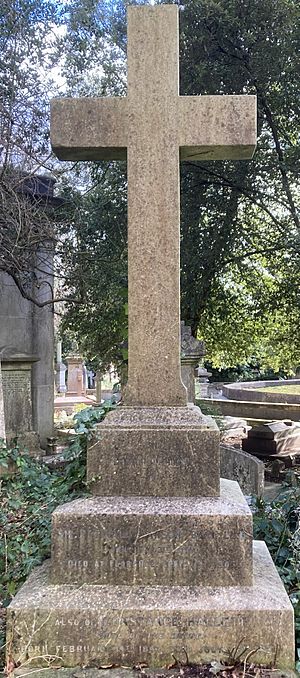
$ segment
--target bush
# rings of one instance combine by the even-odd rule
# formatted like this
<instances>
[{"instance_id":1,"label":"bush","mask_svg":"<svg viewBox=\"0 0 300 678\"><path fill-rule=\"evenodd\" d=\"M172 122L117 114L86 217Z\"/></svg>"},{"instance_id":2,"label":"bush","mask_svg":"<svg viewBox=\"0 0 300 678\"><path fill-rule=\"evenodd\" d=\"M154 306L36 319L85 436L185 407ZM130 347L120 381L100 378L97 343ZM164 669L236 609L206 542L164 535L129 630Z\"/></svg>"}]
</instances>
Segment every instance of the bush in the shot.
<instances>
[{"instance_id":1,"label":"bush","mask_svg":"<svg viewBox=\"0 0 300 678\"><path fill-rule=\"evenodd\" d=\"M86 454L88 440L95 425L103 419L107 412L115 406L108 402L104 407L84 409L74 416L76 433L80 434L73 437L64 456L70 462L61 470L51 471L44 463L33 458L16 446L7 449L4 441L0 439L0 467L4 473L0 480L0 604L5 608L33 568L50 555L51 537L51 514L58 505L89 493L85 480L86 476ZM1 631L1 617L0 619L0 648L4 646L4 627Z\"/></svg>"},{"instance_id":2,"label":"bush","mask_svg":"<svg viewBox=\"0 0 300 678\"><path fill-rule=\"evenodd\" d=\"M257 499L253 507L254 517L254 538L265 540L283 582L286 588L295 611L296 637L297 658L296 669L300 671L300 486L299 477L291 473L285 486L279 496L272 502L266 502L261 499Z\"/></svg>"}]
</instances>

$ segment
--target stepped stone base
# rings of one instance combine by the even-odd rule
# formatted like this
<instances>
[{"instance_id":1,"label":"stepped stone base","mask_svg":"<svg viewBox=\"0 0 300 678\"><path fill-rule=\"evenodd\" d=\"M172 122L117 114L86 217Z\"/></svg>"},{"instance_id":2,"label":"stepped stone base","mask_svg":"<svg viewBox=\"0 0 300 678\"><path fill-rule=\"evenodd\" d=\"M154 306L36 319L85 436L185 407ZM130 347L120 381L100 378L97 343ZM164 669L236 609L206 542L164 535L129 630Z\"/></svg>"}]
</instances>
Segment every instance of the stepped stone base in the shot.
<instances>
[{"instance_id":1,"label":"stepped stone base","mask_svg":"<svg viewBox=\"0 0 300 678\"><path fill-rule=\"evenodd\" d=\"M48 585L49 567L46 563L32 574L8 608L8 625L7 654L16 662L25 663L40 666L47 665L47 658L56 656L55 665L67 666L89 665L96 660L102 665L113 663L132 666L145 661L151 666L163 666L169 662L172 654L179 655L184 644L190 660L197 662L226 657L229 650L241 643L256 651L252 660L285 668L292 668L294 664L294 643L293 610L264 542L254 542L254 585L250 587L184 587L146 586Z\"/></svg>"},{"instance_id":2,"label":"stepped stone base","mask_svg":"<svg viewBox=\"0 0 300 678\"><path fill-rule=\"evenodd\" d=\"M199 408L191 404L185 407L129 407L123 406L109 413L97 427L94 439L88 450L87 461L87 478L93 495L109 496L122 495L131 496L136 495L169 497L173 496L219 496L220 488L220 469L219 430L211 417L204 416Z\"/></svg>"},{"instance_id":3,"label":"stepped stone base","mask_svg":"<svg viewBox=\"0 0 300 678\"><path fill-rule=\"evenodd\" d=\"M217 498L95 497L76 500L57 508L52 515L52 554L51 583L77 583L147 585L248 586L252 584L252 515L237 483L226 480L221 480L221 496Z\"/></svg>"}]
</instances>

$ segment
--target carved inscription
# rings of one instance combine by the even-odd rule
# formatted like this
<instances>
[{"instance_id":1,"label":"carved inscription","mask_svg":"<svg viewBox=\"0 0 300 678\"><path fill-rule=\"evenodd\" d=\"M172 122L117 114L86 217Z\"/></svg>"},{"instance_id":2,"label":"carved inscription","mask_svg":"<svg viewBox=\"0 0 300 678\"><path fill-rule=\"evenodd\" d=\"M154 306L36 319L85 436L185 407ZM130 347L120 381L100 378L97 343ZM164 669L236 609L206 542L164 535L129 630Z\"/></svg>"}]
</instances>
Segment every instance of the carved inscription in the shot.
<instances>
[{"instance_id":1,"label":"carved inscription","mask_svg":"<svg viewBox=\"0 0 300 678\"><path fill-rule=\"evenodd\" d=\"M7 432L15 432L28 431L32 430L32 413L31 390L31 370L6 370L2 370L3 394L5 422Z\"/></svg>"},{"instance_id":2,"label":"carved inscription","mask_svg":"<svg viewBox=\"0 0 300 678\"><path fill-rule=\"evenodd\" d=\"M223 656L227 653L233 634L247 634L247 623L243 616L237 617L227 616L217 619L212 615L202 613L200 618L185 617L180 613L151 615L129 611L128 617L125 610L121 612L104 610L101 614L92 615L88 613L84 616L79 612L73 616L60 615L51 620L52 631L51 635L52 641L38 643L38 639L34 639L30 646L24 644L23 651L33 657L46 655L60 657L65 659L71 654L74 658L74 665L78 662L92 658L99 657L103 660L106 655L114 656L121 651L124 643L125 654L129 656L133 653L138 657L147 658L153 650L153 643L156 647L158 655L164 653L164 644L166 636L162 629L166 628L168 640L174 650L181 647L183 641L190 643L190 648L194 647L195 641L201 641L201 655L208 655ZM264 647L264 653L270 652L270 647ZM127 642L130 637L131 643Z\"/></svg>"},{"instance_id":3,"label":"carved inscription","mask_svg":"<svg viewBox=\"0 0 300 678\"><path fill-rule=\"evenodd\" d=\"M151 529L148 524L141 526L139 534L137 525L129 525L126 535L120 528L120 522L105 522L105 517L90 528L87 521L79 528L74 525L73 529L62 529L56 523L53 532L53 563L52 568L53 582L65 583L126 584L197 585L211 585L211 570L207 566L213 554L215 580L221 585L233 584L240 580L242 565L245 560L244 546L241 540L241 528L238 539L234 531L235 523L229 526L220 549L216 548L212 554L211 537L209 526L204 525L201 531L198 525L197 540L191 529L174 522L163 529L158 522ZM234 566L227 563L222 550L225 540L233 545L238 555ZM250 557L251 543L247 536L246 545ZM205 554L205 558L199 558L197 554Z\"/></svg>"}]
</instances>

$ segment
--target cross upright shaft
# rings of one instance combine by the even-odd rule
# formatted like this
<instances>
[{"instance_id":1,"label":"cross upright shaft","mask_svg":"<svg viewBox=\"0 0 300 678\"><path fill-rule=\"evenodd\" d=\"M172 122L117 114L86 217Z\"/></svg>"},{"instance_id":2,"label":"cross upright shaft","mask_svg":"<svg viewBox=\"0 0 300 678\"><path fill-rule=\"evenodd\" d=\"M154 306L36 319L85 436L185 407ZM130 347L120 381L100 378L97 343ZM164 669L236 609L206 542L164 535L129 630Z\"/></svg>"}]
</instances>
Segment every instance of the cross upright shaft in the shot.
<instances>
[{"instance_id":1,"label":"cross upright shaft","mask_svg":"<svg viewBox=\"0 0 300 678\"><path fill-rule=\"evenodd\" d=\"M99 99L63 99L52 101L52 145L60 159L125 159L127 150L128 182L128 264L129 364L128 383L125 395L125 404L137 406L185 406L187 401L186 390L181 381L180 366L180 240L179 155L183 159L250 158L255 148L256 134L255 96L213 96L179 97L178 34L178 6L162 5L158 7L128 7L128 96L123 98Z\"/></svg>"}]
</instances>

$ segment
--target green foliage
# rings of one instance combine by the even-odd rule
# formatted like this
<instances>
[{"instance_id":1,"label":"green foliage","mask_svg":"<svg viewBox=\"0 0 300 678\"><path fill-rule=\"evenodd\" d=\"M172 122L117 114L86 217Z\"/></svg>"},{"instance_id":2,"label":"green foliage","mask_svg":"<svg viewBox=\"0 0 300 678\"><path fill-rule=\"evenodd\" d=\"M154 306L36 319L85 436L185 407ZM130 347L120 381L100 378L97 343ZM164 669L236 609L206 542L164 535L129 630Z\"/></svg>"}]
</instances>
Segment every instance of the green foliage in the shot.
<instances>
[{"instance_id":1,"label":"green foliage","mask_svg":"<svg viewBox=\"0 0 300 678\"><path fill-rule=\"evenodd\" d=\"M68 464L61 470L51 471L45 464L34 459L16 447L7 450L4 440L0 440L0 466L4 475L0 478L0 599L2 606L6 607L32 569L50 555L51 533L51 514L58 505L89 493L85 480L86 476L86 458L87 444L95 427L115 405L108 402L102 407L85 409L75 415L75 429L78 435L73 437L65 454ZM4 635L0 625L0 649Z\"/></svg>"},{"instance_id":2,"label":"green foliage","mask_svg":"<svg viewBox=\"0 0 300 678\"><path fill-rule=\"evenodd\" d=\"M297 670L300 670L300 514L299 510L300 502L300 482L299 477L292 473L288 481L293 485L284 487L282 492L273 502L269 503L261 499L257 499L253 508L254 514L254 538L265 540L284 584L288 592L295 611L296 624Z\"/></svg>"},{"instance_id":3,"label":"green foliage","mask_svg":"<svg viewBox=\"0 0 300 678\"><path fill-rule=\"evenodd\" d=\"M181 163L181 261L182 317L206 340L208 357L216 367L248 362L255 354L264 367L291 369L300 363L299 298L300 248L297 185L297 164L299 160L299 42L299 4L297 0L229 0L187 0L180 15L181 91L183 95L245 93L256 94L258 99L258 148L253 160L236 162L227 161ZM90 188L74 218L75 248L72 234L64 264L67 272L67 283L77 301L67 311L65 327L75 331L90 359L98 353L104 365L111 360L118 361L126 337L127 322L125 309L127 281L126 175L121 163L97 163L85 169L91 181ZM74 0L71 4L65 44L69 93L125 95L126 9L127 2L99 3L87 0L80 4ZM101 71L89 67L101 63Z\"/></svg>"},{"instance_id":4,"label":"green foliage","mask_svg":"<svg viewBox=\"0 0 300 678\"><path fill-rule=\"evenodd\" d=\"M207 361L205 363L205 367L212 373L211 382L226 382L247 381L268 380L283 379L289 376L288 372L281 370L276 374L272 368L263 369L261 365L253 358L248 364L236 364L232 367L222 367L217 368Z\"/></svg>"}]
</instances>

